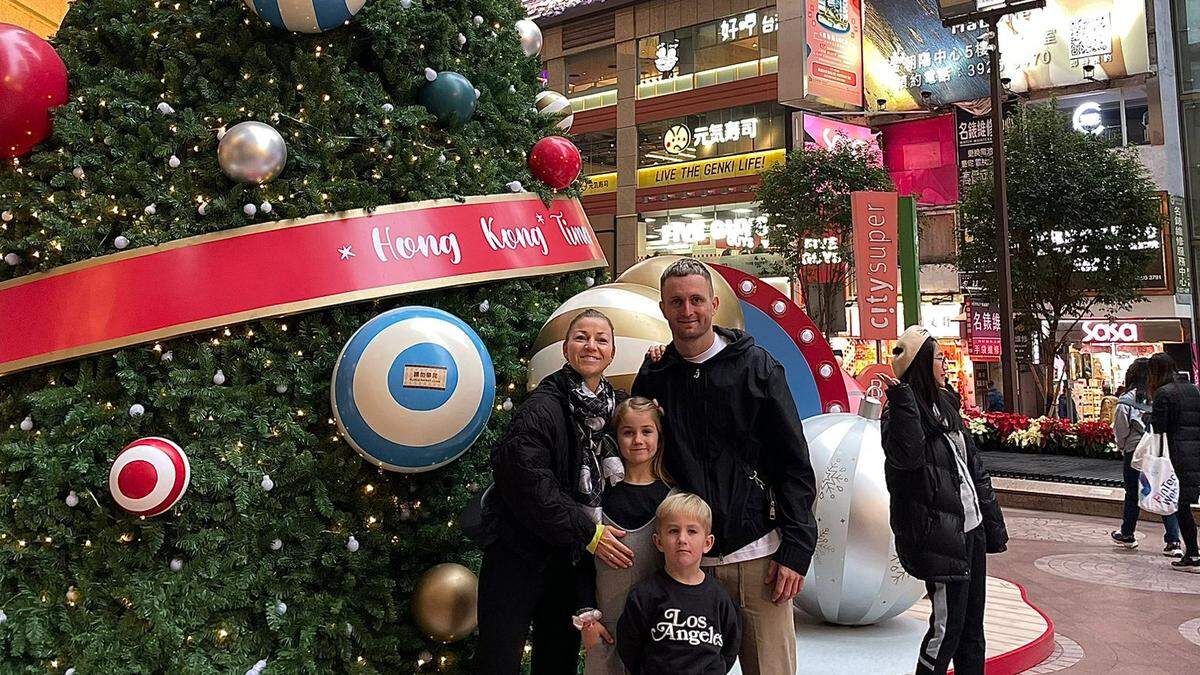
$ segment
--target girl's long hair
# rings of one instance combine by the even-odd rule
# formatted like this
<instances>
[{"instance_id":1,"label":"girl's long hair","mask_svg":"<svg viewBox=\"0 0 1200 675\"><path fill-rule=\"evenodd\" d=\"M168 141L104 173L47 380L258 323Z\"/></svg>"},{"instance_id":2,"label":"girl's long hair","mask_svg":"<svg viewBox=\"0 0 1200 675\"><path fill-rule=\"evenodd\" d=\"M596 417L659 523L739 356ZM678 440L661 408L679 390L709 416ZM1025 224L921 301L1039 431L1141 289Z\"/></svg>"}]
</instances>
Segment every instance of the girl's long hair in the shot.
<instances>
[{"instance_id":1,"label":"girl's long hair","mask_svg":"<svg viewBox=\"0 0 1200 675\"><path fill-rule=\"evenodd\" d=\"M1152 355L1149 360L1146 386L1147 396L1152 399L1160 388L1174 382L1177 370L1174 360L1169 355L1160 352Z\"/></svg>"},{"instance_id":2,"label":"girl's long hair","mask_svg":"<svg viewBox=\"0 0 1200 675\"><path fill-rule=\"evenodd\" d=\"M1150 359L1141 357L1134 360L1127 369L1124 382L1124 393L1133 392L1135 400L1143 404L1150 399L1147 390Z\"/></svg>"},{"instance_id":3,"label":"girl's long hair","mask_svg":"<svg viewBox=\"0 0 1200 675\"><path fill-rule=\"evenodd\" d=\"M962 431L962 420L956 405L951 401L952 395L944 389L943 384L935 381L933 374L934 353L937 348L936 340L930 338L924 344L900 379L913 390L923 426L927 435L938 435ZM935 408L940 415L940 421L934 412Z\"/></svg>"},{"instance_id":4,"label":"girl's long hair","mask_svg":"<svg viewBox=\"0 0 1200 675\"><path fill-rule=\"evenodd\" d=\"M658 404L652 400L641 396L632 396L621 403L616 407L613 417L613 427L618 436L618 447L619 445L619 430L624 417L631 412L641 412L648 413L653 421L658 433L658 446L655 455L651 461L651 471L655 478L669 485L674 485L665 467L665 437L662 419L662 411Z\"/></svg>"}]
</instances>

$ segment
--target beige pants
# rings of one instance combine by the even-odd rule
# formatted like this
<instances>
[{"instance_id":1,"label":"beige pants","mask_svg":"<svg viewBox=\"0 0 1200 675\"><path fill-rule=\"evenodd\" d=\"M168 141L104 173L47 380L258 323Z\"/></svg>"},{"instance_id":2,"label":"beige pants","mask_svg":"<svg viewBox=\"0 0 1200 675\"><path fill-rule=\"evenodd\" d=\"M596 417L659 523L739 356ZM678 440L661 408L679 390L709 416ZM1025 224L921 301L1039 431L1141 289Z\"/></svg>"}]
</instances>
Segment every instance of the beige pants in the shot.
<instances>
[{"instance_id":1,"label":"beige pants","mask_svg":"<svg viewBox=\"0 0 1200 675\"><path fill-rule=\"evenodd\" d=\"M741 624L742 636L739 655L742 672L746 675L794 675L797 667L797 648L792 603L774 604L771 598L774 587L764 583L771 558L764 558L706 568L728 592L741 611Z\"/></svg>"}]
</instances>

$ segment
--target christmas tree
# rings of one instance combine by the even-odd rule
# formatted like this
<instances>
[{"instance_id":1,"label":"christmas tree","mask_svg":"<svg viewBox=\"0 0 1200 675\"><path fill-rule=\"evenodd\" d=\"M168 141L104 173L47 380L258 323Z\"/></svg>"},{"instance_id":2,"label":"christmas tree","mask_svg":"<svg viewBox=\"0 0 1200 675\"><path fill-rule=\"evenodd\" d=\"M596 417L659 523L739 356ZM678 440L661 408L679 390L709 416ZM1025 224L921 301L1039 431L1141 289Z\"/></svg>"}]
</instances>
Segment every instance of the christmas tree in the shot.
<instances>
[{"instance_id":1,"label":"christmas tree","mask_svg":"<svg viewBox=\"0 0 1200 675\"><path fill-rule=\"evenodd\" d=\"M479 284L231 324L28 369L0 377L0 672L216 673L267 672L471 672L472 641L440 644L424 636L412 619L409 600L420 575L437 563L461 562L477 570L477 556L454 521L467 500L489 482L488 456L524 387L526 352L549 312L592 280L581 273ZM69 72L69 100L54 113L53 134L32 152L1 165L0 284L101 256L259 223L425 200L508 193L513 180L534 187L525 157L555 122L533 112L539 66L513 27L523 13L517 0L369 0L347 24L307 35L271 26L270 1L253 10L238 0L78 0L52 43ZM330 378L339 353L356 329L380 312L403 305L432 305L463 319L480 335L494 362L498 397L485 432L464 456L432 472L403 474L378 470L347 445L331 413ZM118 452L136 438L167 436L187 450L191 485L177 505L158 517L142 518L119 509L109 492L109 471ZM286 142L286 167L274 180L235 182L217 160L218 139L245 120L270 124ZM452 104L422 98L423 86L448 71L460 72L478 92L473 114L454 120ZM0 341L23 330L20 316L4 316ZM129 301L151 288L94 289Z\"/></svg>"}]
</instances>

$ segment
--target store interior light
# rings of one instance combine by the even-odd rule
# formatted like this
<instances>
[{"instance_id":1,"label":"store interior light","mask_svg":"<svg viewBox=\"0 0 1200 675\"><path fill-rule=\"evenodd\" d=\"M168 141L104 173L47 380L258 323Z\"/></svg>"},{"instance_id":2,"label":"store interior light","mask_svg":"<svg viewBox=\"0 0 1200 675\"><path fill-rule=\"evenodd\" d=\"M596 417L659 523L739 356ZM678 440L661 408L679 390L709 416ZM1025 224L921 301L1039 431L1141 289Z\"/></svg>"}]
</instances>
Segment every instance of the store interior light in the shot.
<instances>
[{"instance_id":1,"label":"store interior light","mask_svg":"<svg viewBox=\"0 0 1200 675\"><path fill-rule=\"evenodd\" d=\"M681 214L683 218L698 219L706 217L701 214L695 213L684 213L686 214Z\"/></svg>"},{"instance_id":2,"label":"store interior light","mask_svg":"<svg viewBox=\"0 0 1200 675\"><path fill-rule=\"evenodd\" d=\"M753 212L753 210L748 208L736 208L731 211L737 214L748 214Z\"/></svg>"}]
</instances>

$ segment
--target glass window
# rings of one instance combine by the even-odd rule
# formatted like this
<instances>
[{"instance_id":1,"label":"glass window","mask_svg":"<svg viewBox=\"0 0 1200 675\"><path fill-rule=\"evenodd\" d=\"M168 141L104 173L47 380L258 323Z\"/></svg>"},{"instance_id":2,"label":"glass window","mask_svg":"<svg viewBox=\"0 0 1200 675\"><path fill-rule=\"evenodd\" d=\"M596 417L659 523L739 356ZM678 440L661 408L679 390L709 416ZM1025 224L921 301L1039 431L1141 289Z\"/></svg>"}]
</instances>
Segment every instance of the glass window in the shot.
<instances>
[{"instance_id":1,"label":"glass window","mask_svg":"<svg viewBox=\"0 0 1200 675\"><path fill-rule=\"evenodd\" d=\"M638 167L646 167L784 147L787 119L786 108L775 102L764 102L643 124L638 127Z\"/></svg>"},{"instance_id":2,"label":"glass window","mask_svg":"<svg viewBox=\"0 0 1200 675\"><path fill-rule=\"evenodd\" d=\"M639 66L638 98L646 98L777 72L777 13L774 7L765 7L704 24L667 32L639 40L638 46Z\"/></svg>"},{"instance_id":3,"label":"glass window","mask_svg":"<svg viewBox=\"0 0 1200 675\"><path fill-rule=\"evenodd\" d=\"M613 45L565 57L567 85L566 95L571 98L616 89L617 81L616 47Z\"/></svg>"},{"instance_id":4,"label":"glass window","mask_svg":"<svg viewBox=\"0 0 1200 675\"><path fill-rule=\"evenodd\" d=\"M1189 183L1190 213L1193 219L1200 219L1200 100L1191 100L1183 103L1183 114L1182 127L1184 131L1185 156L1187 157L1188 174L1187 179Z\"/></svg>"},{"instance_id":5,"label":"glass window","mask_svg":"<svg viewBox=\"0 0 1200 675\"><path fill-rule=\"evenodd\" d=\"M1175 24L1178 28L1177 45L1181 67L1180 72L1181 89L1185 93L1200 92L1200 0L1182 0L1172 4L1176 7L1178 16Z\"/></svg>"},{"instance_id":6,"label":"glass window","mask_svg":"<svg viewBox=\"0 0 1200 675\"><path fill-rule=\"evenodd\" d=\"M1106 99L1099 97L1079 97L1058 101L1058 109L1071 120L1073 127L1079 131L1096 135L1111 147L1121 147L1125 141L1124 134L1127 128L1139 128L1143 144L1146 135L1144 123L1147 107L1145 99L1140 99L1142 113L1135 113L1137 120L1127 118L1123 126L1122 113L1122 101L1118 98Z\"/></svg>"},{"instance_id":7,"label":"glass window","mask_svg":"<svg viewBox=\"0 0 1200 675\"><path fill-rule=\"evenodd\" d=\"M1125 101L1125 117L1126 145L1144 145L1149 143L1148 133L1149 121L1149 109L1147 100L1142 98Z\"/></svg>"},{"instance_id":8,"label":"glass window","mask_svg":"<svg viewBox=\"0 0 1200 675\"><path fill-rule=\"evenodd\" d=\"M693 255L709 257L765 252L771 248L767 234L767 219L753 202L670 210L640 214L640 218L646 234L642 253L644 257L660 255Z\"/></svg>"},{"instance_id":9,"label":"glass window","mask_svg":"<svg viewBox=\"0 0 1200 675\"><path fill-rule=\"evenodd\" d=\"M617 171L616 153L616 131L602 131L577 134L573 139L580 152L583 163L583 175L590 176L608 173L613 173Z\"/></svg>"}]
</instances>

